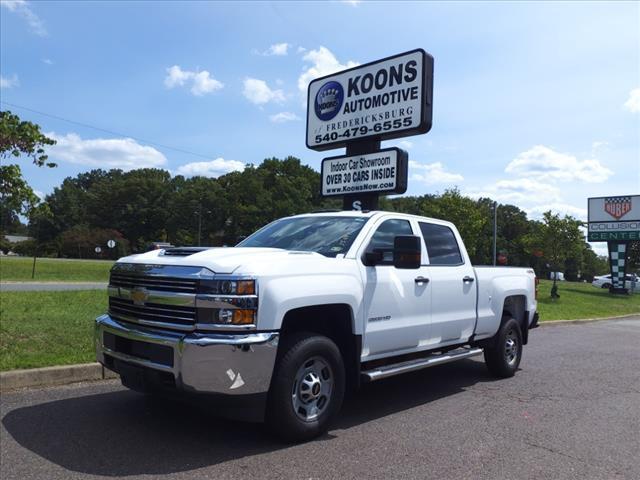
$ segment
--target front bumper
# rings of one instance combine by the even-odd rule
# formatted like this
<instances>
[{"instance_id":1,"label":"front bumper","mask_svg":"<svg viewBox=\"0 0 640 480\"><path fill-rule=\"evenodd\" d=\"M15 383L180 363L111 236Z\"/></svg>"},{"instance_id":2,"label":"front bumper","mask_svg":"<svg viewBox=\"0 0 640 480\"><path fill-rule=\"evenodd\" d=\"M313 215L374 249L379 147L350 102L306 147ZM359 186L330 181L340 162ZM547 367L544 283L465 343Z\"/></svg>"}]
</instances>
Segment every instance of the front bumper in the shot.
<instances>
[{"instance_id":1,"label":"front bumper","mask_svg":"<svg viewBox=\"0 0 640 480\"><path fill-rule=\"evenodd\" d=\"M120 321L108 315L102 315L95 320L95 340L97 361L111 369L122 362L147 369L173 381L177 389L195 393L221 394L234 396L260 394L268 392L275 363L279 334L274 332L259 333L218 334L182 333L147 328Z\"/></svg>"}]
</instances>

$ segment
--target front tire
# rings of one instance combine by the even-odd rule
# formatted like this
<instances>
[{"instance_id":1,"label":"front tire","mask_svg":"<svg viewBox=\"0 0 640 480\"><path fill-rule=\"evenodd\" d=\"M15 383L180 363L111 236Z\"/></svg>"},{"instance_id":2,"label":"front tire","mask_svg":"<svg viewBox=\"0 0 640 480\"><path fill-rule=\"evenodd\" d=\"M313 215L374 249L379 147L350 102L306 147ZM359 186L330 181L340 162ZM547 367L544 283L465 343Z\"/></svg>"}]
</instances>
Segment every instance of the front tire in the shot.
<instances>
[{"instance_id":1,"label":"front tire","mask_svg":"<svg viewBox=\"0 0 640 480\"><path fill-rule=\"evenodd\" d=\"M283 350L275 369L268 401L266 421L270 429L275 435L288 442L306 441L325 433L341 407L345 389L345 377L344 364L340 351L333 341L327 337L311 333L299 333L292 336L282 346Z\"/></svg>"},{"instance_id":2,"label":"front tire","mask_svg":"<svg viewBox=\"0 0 640 480\"><path fill-rule=\"evenodd\" d=\"M523 347L522 338L522 334L520 324L514 319L510 317L504 320L496 336L495 343L492 347L485 348L484 355L486 365L491 374L499 378L505 378L512 377L517 370L521 360Z\"/></svg>"}]
</instances>

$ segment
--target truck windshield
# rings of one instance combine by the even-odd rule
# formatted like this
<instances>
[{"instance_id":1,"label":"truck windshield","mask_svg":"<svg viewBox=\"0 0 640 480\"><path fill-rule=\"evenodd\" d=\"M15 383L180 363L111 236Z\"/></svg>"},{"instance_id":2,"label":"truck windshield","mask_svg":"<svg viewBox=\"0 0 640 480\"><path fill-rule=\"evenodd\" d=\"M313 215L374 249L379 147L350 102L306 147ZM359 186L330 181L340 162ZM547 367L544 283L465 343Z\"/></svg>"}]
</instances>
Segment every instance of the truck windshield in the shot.
<instances>
[{"instance_id":1,"label":"truck windshield","mask_svg":"<svg viewBox=\"0 0 640 480\"><path fill-rule=\"evenodd\" d=\"M238 244L237 247L268 247L288 250L316 252L328 257L334 257L339 254L345 254L368 219L360 217L328 216L310 216L289 218L276 221L264 227Z\"/></svg>"}]
</instances>

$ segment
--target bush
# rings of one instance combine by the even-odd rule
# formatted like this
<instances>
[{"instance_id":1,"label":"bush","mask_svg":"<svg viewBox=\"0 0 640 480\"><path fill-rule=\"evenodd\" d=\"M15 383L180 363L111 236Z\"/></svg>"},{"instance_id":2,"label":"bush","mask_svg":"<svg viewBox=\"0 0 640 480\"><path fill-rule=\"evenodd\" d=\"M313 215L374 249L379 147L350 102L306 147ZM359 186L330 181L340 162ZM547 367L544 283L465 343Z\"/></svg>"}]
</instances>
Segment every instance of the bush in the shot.
<instances>
[{"instance_id":1,"label":"bush","mask_svg":"<svg viewBox=\"0 0 640 480\"><path fill-rule=\"evenodd\" d=\"M61 256L75 258L118 258L127 255L130 250L129 241L124 238L120 232L112 229L89 228L82 226L76 226L62 233L58 238L59 244L59 252ZM110 239L116 241L116 247L112 249L107 247L107 243ZM96 247L100 247L103 251L98 254L94 251Z\"/></svg>"}]
</instances>

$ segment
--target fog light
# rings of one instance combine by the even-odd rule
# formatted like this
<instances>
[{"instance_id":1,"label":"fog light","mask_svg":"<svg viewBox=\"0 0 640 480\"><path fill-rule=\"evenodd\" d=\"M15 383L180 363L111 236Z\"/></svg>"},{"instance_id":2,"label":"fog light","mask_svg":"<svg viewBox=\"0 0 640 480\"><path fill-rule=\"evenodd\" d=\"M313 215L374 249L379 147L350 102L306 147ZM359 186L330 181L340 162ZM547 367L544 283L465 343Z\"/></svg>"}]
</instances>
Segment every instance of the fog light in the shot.
<instances>
[{"instance_id":1,"label":"fog light","mask_svg":"<svg viewBox=\"0 0 640 480\"><path fill-rule=\"evenodd\" d=\"M218 318L221 324L222 323L229 324L233 322L234 314L234 310L225 309L221 309L218 314Z\"/></svg>"}]
</instances>

